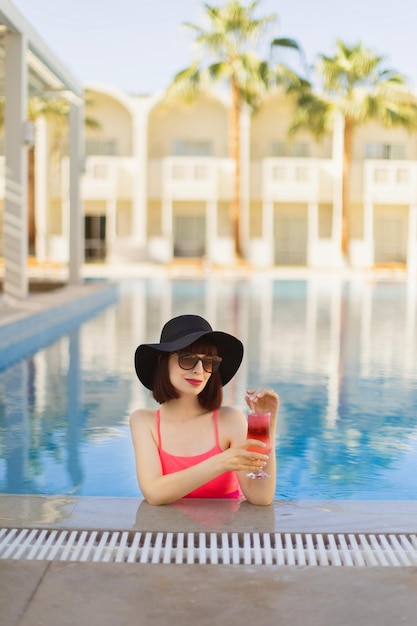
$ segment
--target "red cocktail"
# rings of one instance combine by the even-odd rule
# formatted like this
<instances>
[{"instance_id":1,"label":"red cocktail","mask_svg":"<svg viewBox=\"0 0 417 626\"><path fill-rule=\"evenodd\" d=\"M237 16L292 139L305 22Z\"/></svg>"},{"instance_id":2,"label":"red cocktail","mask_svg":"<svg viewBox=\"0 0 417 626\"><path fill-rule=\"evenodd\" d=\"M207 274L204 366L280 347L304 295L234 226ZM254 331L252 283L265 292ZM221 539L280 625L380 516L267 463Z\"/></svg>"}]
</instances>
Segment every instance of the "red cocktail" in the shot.
<instances>
[{"instance_id":1,"label":"red cocktail","mask_svg":"<svg viewBox=\"0 0 417 626\"><path fill-rule=\"evenodd\" d=\"M261 452L268 455L271 451L270 432L270 420L271 416L270 412L260 412L252 410L248 412L248 426L247 439L256 439L264 443L266 447L260 446L253 446L247 447L248 451ZM261 468L247 474L248 478L258 479L269 478L270 474L266 473Z\"/></svg>"}]
</instances>

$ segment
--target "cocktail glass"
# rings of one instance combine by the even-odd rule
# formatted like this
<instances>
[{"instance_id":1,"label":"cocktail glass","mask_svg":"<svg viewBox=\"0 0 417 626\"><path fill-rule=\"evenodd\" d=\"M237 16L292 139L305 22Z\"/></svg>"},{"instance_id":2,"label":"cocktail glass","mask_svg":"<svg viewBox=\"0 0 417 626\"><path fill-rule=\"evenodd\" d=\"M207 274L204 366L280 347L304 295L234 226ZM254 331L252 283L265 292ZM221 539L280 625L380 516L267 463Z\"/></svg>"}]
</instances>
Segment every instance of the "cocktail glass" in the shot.
<instances>
[{"instance_id":1,"label":"cocktail glass","mask_svg":"<svg viewBox=\"0 0 417 626\"><path fill-rule=\"evenodd\" d=\"M256 439L261 441L267 446L252 446L248 447L248 451L260 452L268 455L271 451L270 432L270 426L271 412L248 410L248 426L247 439ZM270 475L261 468L248 472L247 477L254 479L263 479L270 478Z\"/></svg>"}]
</instances>

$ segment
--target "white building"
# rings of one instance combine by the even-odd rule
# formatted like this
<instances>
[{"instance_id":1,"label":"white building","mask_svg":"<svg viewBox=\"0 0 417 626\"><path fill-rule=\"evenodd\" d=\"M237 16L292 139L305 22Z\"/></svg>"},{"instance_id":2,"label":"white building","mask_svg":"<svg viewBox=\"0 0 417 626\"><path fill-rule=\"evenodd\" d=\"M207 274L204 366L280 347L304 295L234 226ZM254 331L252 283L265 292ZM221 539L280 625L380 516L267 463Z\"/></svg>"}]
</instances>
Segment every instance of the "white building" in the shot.
<instances>
[{"instance_id":1,"label":"white building","mask_svg":"<svg viewBox=\"0 0 417 626\"><path fill-rule=\"evenodd\" d=\"M214 264L227 264L233 261L233 244L229 214L233 191L234 164L230 156L229 102L214 94L201 94L194 105L164 104L160 95L133 97L105 85L89 85L87 114L99 123L99 129L86 129L86 159L81 191L85 224L85 252L87 260L148 260L168 262L176 258L200 258ZM292 265L335 268L342 267L341 242L342 123L336 118L333 133L317 144L308 133L298 135L290 144L286 136L291 116L291 103L277 92L270 96L257 113L244 112L241 127L241 238L246 259L255 266ZM379 264L402 264L415 273L417 265L417 136L400 129L384 129L374 123L356 130L350 187L350 265L359 268L370 268ZM52 157L52 146L57 131L42 122L37 128L39 145L48 146L38 169L38 191L45 199L37 208L39 220L47 226L38 236L37 255L41 249L46 258L65 262L68 258L68 159L64 156Z\"/></svg>"}]
</instances>

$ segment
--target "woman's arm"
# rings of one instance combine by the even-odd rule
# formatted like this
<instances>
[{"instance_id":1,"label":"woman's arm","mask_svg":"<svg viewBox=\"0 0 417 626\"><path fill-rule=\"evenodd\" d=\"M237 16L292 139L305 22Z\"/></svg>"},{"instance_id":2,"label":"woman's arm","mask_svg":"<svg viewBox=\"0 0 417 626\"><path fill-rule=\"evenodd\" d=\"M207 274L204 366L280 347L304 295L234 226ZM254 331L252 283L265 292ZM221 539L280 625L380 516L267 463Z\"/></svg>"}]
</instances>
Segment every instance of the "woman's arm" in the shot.
<instances>
[{"instance_id":1,"label":"woman's arm","mask_svg":"<svg viewBox=\"0 0 417 626\"><path fill-rule=\"evenodd\" d=\"M192 491L223 473L229 471L238 471L247 472L252 471L265 462L266 456L260 453L248 452L246 448L251 444L241 436L241 443L227 449L222 453L209 458L194 466L171 474L163 475L156 440L152 429L155 422L155 412L140 409L131 415L130 424L136 459L136 468L139 485L145 499L151 504L169 504L185 496Z\"/></svg>"},{"instance_id":2,"label":"woman's arm","mask_svg":"<svg viewBox=\"0 0 417 626\"><path fill-rule=\"evenodd\" d=\"M271 413L270 438L272 448L267 463L263 469L270 474L270 478L257 480L251 479L247 477L245 472L238 472L239 482L243 493L250 503L258 505L268 505L272 503L276 488L276 465L275 444L278 412L279 408L279 397L272 389L262 389L255 391L248 391L245 399L249 408L261 411L268 411Z\"/></svg>"}]
</instances>

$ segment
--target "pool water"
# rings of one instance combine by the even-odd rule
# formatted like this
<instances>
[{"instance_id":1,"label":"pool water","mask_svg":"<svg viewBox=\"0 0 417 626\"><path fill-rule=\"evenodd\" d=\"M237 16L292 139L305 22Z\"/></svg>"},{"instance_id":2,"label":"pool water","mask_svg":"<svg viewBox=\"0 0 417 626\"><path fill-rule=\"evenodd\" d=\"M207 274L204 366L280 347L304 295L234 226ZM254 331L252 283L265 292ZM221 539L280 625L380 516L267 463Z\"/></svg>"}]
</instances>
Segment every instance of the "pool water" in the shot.
<instances>
[{"instance_id":1,"label":"pool water","mask_svg":"<svg viewBox=\"0 0 417 626\"><path fill-rule=\"evenodd\" d=\"M417 500L417 342L415 285L411 281L375 282L317 278L306 280L277 280L260 275L245 279L219 278L176 280L149 278L121 281L119 302L0 372L0 493L102 496L140 496L128 423L130 413L141 406L156 406L148 391L141 386L133 370L133 353L138 343L158 341L163 322L175 315L194 312L207 318L215 328L237 335L245 344L245 357L239 372L224 390L224 401L245 410L244 390L249 387L271 386L280 394L281 404L276 450L278 468L276 499L318 499Z\"/></svg>"}]
</instances>

